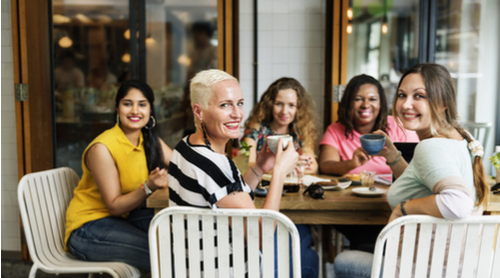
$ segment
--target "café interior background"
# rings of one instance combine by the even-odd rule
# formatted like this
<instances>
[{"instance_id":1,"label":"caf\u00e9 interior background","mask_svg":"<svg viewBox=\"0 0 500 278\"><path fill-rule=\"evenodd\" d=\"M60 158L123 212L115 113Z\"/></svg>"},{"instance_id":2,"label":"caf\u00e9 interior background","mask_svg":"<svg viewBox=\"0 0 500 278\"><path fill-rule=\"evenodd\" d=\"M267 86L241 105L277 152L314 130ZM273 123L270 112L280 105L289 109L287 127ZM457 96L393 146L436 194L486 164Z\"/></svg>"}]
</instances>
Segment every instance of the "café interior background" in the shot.
<instances>
[{"instance_id":1,"label":"caf\u00e9 interior background","mask_svg":"<svg viewBox=\"0 0 500 278\"><path fill-rule=\"evenodd\" d=\"M77 89L72 87L56 92L55 114L56 134L56 167L69 166L81 175L81 154L91 139L89 130L102 130L113 125L114 94L120 81L127 77L130 57L128 53L128 0L87 1L88 5L76 0L53 0L54 68L60 67L68 49L72 50L72 71L82 75L83 87ZM162 131L162 136L172 149L186 131L185 118L185 98L187 80L201 67L215 67L213 53L218 43L216 25L217 13L216 0L183 1L182 0L147 1L146 10L147 31L146 48L147 80L154 90L157 98L155 105L160 125L171 129ZM498 49L500 42L500 2L493 0L444 0L438 1L435 62L447 67L456 82L460 117L464 121L489 122L493 124L485 151L487 157L492 154L495 143L500 74L500 59ZM329 122L324 122L325 74L326 0L258 0L258 59L257 90L259 98L272 81L283 76L295 77L312 94L319 115L318 128L320 137ZM418 62L419 0L391 1L373 1L351 0L352 16L349 22L347 79L362 73L369 74L380 80L388 96L392 96L403 71ZM2 67L1 94L1 171L2 251L21 251L20 227L17 200L17 165L10 4L10 0L1 0L1 63ZM239 77L245 100L245 120L253 106L254 90L253 60L254 44L253 1L239 0ZM212 28L210 37L198 39L193 26L198 21ZM485 158L486 169L491 174L491 166ZM198 43L203 51L195 52Z\"/></svg>"}]
</instances>

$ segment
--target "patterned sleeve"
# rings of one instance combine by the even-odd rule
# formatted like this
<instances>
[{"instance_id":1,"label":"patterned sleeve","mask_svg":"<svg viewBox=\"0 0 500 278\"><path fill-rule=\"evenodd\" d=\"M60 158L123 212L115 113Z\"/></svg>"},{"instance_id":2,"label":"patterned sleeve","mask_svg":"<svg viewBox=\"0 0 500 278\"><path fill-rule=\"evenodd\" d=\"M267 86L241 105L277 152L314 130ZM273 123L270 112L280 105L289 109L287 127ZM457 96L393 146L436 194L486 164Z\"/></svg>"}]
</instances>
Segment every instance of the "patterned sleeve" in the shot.
<instances>
[{"instance_id":1,"label":"patterned sleeve","mask_svg":"<svg viewBox=\"0 0 500 278\"><path fill-rule=\"evenodd\" d=\"M257 143L257 147L256 150L259 151L261 150L265 142L265 137L266 137L263 132L262 128L258 130L256 129L250 128L252 129L245 129L245 130L243 138L248 138L252 139Z\"/></svg>"},{"instance_id":2,"label":"patterned sleeve","mask_svg":"<svg viewBox=\"0 0 500 278\"><path fill-rule=\"evenodd\" d=\"M255 140L257 143L259 135L259 131L255 129L247 129L249 128L245 129L244 134L242 139L247 138L249 138Z\"/></svg>"}]
</instances>

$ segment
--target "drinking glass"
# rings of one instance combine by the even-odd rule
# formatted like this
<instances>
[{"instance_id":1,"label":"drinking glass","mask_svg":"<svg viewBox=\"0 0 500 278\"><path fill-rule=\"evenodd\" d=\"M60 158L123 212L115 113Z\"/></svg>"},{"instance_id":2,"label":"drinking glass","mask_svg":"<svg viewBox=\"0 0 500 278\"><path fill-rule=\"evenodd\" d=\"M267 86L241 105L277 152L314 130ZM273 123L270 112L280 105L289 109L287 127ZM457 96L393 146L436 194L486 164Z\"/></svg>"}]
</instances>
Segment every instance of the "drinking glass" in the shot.
<instances>
[{"instance_id":1,"label":"drinking glass","mask_svg":"<svg viewBox=\"0 0 500 278\"><path fill-rule=\"evenodd\" d=\"M374 180L376 172L374 171L362 171L360 176L361 178L361 185L364 187L373 187L374 185Z\"/></svg>"}]
</instances>

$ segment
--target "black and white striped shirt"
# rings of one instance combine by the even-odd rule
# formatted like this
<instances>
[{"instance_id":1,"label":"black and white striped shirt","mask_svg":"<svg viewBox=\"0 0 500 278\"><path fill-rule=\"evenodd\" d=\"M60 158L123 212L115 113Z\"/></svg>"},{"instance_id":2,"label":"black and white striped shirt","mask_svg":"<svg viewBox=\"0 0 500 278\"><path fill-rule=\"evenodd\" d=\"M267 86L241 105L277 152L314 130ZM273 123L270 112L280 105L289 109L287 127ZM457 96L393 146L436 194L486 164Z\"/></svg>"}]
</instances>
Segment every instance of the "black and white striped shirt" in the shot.
<instances>
[{"instance_id":1,"label":"black and white striped shirt","mask_svg":"<svg viewBox=\"0 0 500 278\"><path fill-rule=\"evenodd\" d=\"M241 174L232 160L225 155L217 153L213 151L205 145L194 145L189 143L188 136L179 141L172 154L168 172L169 200L169 206L188 206L204 208L217 208L217 202L232 192L239 191L248 192L253 200L254 198L251 188L244 182Z\"/></svg>"}]
</instances>

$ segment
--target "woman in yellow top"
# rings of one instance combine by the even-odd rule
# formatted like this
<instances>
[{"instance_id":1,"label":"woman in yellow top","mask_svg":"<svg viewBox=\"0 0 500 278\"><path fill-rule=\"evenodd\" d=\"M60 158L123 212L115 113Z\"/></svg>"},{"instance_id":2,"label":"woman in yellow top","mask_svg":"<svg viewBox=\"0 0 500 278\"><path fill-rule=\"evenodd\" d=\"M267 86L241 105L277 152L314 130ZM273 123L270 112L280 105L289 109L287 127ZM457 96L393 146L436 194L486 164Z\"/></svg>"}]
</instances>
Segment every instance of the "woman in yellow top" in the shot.
<instances>
[{"instance_id":1,"label":"woman in yellow top","mask_svg":"<svg viewBox=\"0 0 500 278\"><path fill-rule=\"evenodd\" d=\"M92 141L84 152L82 159L83 176L75 190L67 211L65 243L71 254L79 259L89 261L116 261L123 262L147 271L150 269L148 240L148 228L154 213L151 209L144 209L139 207L156 188L166 187L167 181L167 169L172 151L159 137L157 132L154 108L154 95L152 89L144 82L136 80L127 80L120 86L115 100L116 104L117 124L112 128L104 132Z\"/></svg>"}]
</instances>

